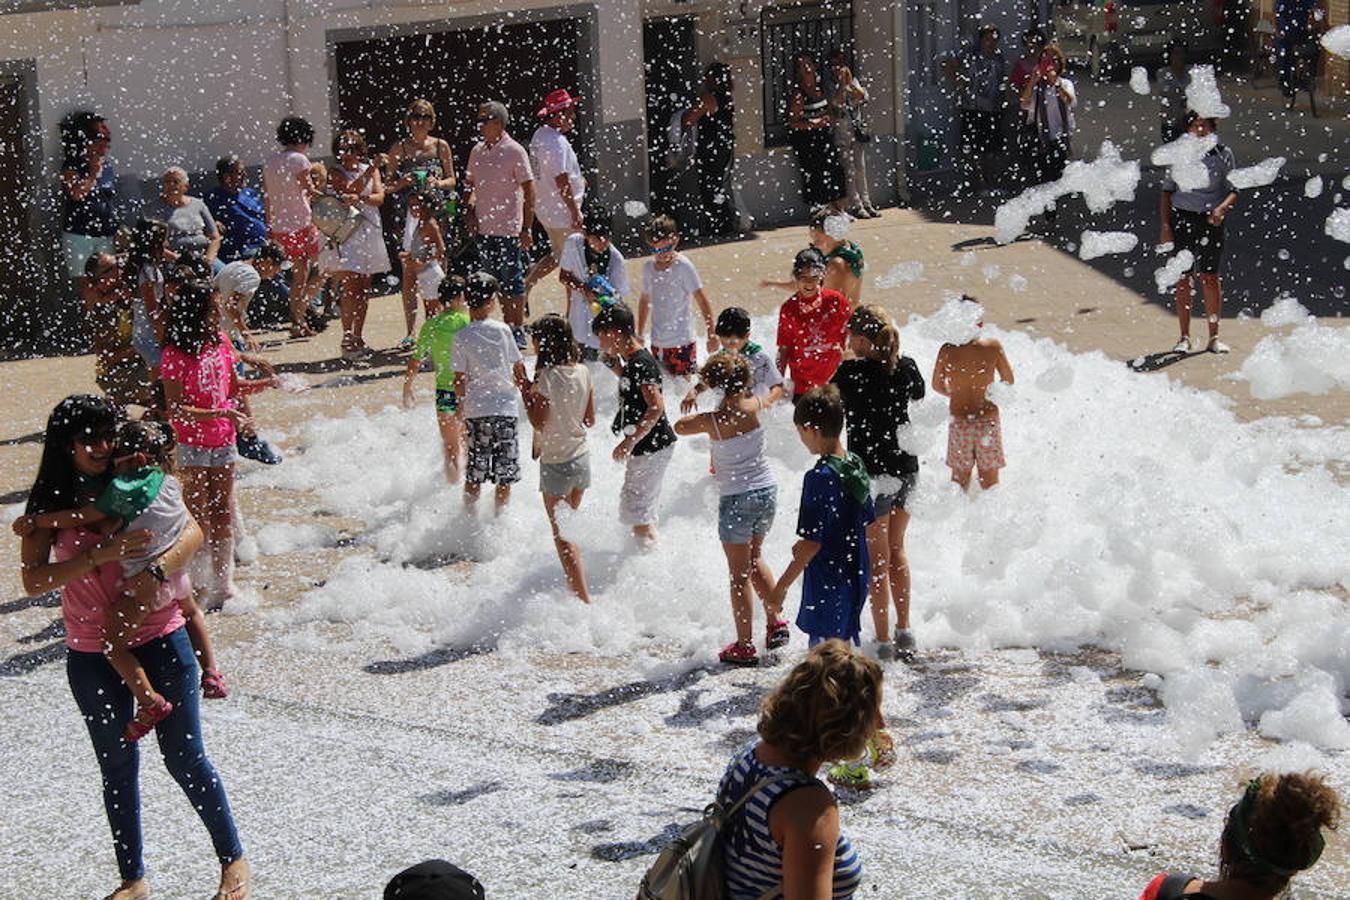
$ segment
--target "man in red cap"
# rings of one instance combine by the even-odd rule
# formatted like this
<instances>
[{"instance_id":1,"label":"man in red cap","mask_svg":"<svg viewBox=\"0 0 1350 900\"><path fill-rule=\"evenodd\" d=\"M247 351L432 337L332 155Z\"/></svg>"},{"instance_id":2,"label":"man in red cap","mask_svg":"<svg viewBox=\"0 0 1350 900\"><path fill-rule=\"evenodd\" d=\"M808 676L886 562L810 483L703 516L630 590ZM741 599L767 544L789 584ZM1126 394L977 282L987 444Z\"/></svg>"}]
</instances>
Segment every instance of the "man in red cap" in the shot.
<instances>
[{"instance_id":1,"label":"man in red cap","mask_svg":"<svg viewBox=\"0 0 1350 900\"><path fill-rule=\"evenodd\" d=\"M574 125L578 98L561 88L548 94L536 115L544 122L535 132L530 143L530 154L538 186L535 215L548 234L550 248L548 254L540 258L527 273L525 283L527 302L529 291L557 267L567 234L581 231L583 224L582 207L586 186L576 154L567 137Z\"/></svg>"}]
</instances>

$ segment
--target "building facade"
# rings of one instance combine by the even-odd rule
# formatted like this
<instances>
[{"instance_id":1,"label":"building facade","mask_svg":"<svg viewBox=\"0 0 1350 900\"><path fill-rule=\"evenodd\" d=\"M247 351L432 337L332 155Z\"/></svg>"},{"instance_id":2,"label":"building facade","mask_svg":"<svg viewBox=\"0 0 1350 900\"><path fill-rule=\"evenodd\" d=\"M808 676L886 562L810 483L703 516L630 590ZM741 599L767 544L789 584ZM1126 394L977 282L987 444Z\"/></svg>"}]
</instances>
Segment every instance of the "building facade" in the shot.
<instances>
[{"instance_id":1,"label":"building facade","mask_svg":"<svg viewBox=\"0 0 1350 900\"><path fill-rule=\"evenodd\" d=\"M950 102L936 63L982 15L1012 31L1044 12L1041 0L496 0L3 0L0 4L0 168L0 330L8 343L51 332L55 313L71 304L59 254L59 119L74 109L91 109L106 117L115 135L111 153L129 215L153 191L157 175L173 164L194 173L194 194L210 189L215 159L233 152L255 167L274 151L274 126L286 115L304 115L317 127L314 155L325 157L335 128L357 127L381 150L400 135L402 111L411 99L425 95L439 110L438 133L450 141L460 168L473 141L475 105L485 99L503 99L513 111L513 133L524 143L534 127L533 112L547 91L562 86L584 98L575 140L595 196L615 210L620 234L632 231L633 200L646 204L663 160L665 128L672 111L694 98L702 65L717 59L732 67L736 111L734 187L748 225L774 225L802 215L798 175L786 135L785 108L793 52L847 47L872 98L867 106L869 179L873 200L886 205L904 193L907 180L946 168L952 144Z\"/></svg>"}]
</instances>

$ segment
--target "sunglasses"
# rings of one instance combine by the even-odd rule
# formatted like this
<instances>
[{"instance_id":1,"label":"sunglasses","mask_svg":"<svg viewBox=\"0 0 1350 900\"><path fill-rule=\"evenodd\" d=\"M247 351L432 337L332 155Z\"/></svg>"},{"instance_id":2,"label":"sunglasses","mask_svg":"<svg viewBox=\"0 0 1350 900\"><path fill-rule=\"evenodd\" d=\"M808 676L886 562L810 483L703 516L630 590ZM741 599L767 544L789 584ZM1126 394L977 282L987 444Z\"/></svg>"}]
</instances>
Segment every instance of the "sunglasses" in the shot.
<instances>
[{"instance_id":1,"label":"sunglasses","mask_svg":"<svg viewBox=\"0 0 1350 900\"><path fill-rule=\"evenodd\" d=\"M428 121L434 118L429 114L410 114L406 119L410 121Z\"/></svg>"},{"instance_id":2,"label":"sunglasses","mask_svg":"<svg viewBox=\"0 0 1350 900\"><path fill-rule=\"evenodd\" d=\"M675 252L677 244L672 242L672 243L659 245L653 244L648 245L653 252L658 254L671 253Z\"/></svg>"}]
</instances>

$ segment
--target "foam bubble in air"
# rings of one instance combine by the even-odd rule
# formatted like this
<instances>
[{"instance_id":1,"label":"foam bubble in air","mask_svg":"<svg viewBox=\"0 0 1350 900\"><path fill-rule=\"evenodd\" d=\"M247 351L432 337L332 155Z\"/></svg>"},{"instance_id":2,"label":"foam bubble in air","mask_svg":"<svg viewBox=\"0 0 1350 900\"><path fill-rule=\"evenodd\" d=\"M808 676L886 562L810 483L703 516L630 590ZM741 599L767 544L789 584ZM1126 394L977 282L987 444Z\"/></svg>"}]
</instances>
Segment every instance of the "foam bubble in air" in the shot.
<instances>
[{"instance_id":1,"label":"foam bubble in air","mask_svg":"<svg viewBox=\"0 0 1350 900\"><path fill-rule=\"evenodd\" d=\"M1150 83L1147 68L1140 66L1136 66L1131 69L1130 81L1129 81L1131 89L1138 95L1145 96L1150 93Z\"/></svg>"},{"instance_id":2,"label":"foam bubble in air","mask_svg":"<svg viewBox=\"0 0 1350 900\"><path fill-rule=\"evenodd\" d=\"M1190 271L1194 263L1194 254L1188 250L1181 250L1161 267L1155 270L1154 275L1157 288L1160 293L1167 293L1186 273Z\"/></svg>"},{"instance_id":3,"label":"foam bubble in air","mask_svg":"<svg viewBox=\"0 0 1350 900\"><path fill-rule=\"evenodd\" d=\"M1247 189L1269 185L1274 182L1280 170L1286 162L1286 157L1272 157L1252 166L1233 170L1229 175L1229 180L1233 187L1240 189Z\"/></svg>"},{"instance_id":4,"label":"foam bubble in air","mask_svg":"<svg viewBox=\"0 0 1350 900\"><path fill-rule=\"evenodd\" d=\"M1231 115L1231 108L1223 102L1218 88L1213 65L1198 65L1190 68L1190 79L1186 90L1187 108L1206 118L1225 118Z\"/></svg>"},{"instance_id":5,"label":"foam bubble in air","mask_svg":"<svg viewBox=\"0 0 1350 900\"><path fill-rule=\"evenodd\" d=\"M1338 25L1325 33L1321 38L1321 44L1328 53L1343 59L1350 59L1350 25Z\"/></svg>"},{"instance_id":6,"label":"foam bubble in air","mask_svg":"<svg viewBox=\"0 0 1350 900\"><path fill-rule=\"evenodd\" d=\"M1102 232L1086 230L1082 232L1079 255L1082 260L1089 260L1111 254L1127 253L1133 251L1139 242L1138 236L1131 232L1116 231L1112 232Z\"/></svg>"}]
</instances>

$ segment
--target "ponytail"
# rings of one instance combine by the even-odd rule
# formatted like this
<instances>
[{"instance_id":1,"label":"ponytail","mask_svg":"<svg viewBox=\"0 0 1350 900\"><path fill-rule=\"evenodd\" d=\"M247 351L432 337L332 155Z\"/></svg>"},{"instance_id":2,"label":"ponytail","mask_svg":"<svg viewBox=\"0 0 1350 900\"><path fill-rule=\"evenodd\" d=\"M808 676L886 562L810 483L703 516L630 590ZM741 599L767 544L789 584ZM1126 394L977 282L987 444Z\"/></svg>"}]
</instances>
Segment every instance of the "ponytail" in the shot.
<instances>
[{"instance_id":1,"label":"ponytail","mask_svg":"<svg viewBox=\"0 0 1350 900\"><path fill-rule=\"evenodd\" d=\"M898 329L885 309L877 305L859 306L849 319L848 328L850 332L866 338L873 346L873 358L880 359L889 374L896 370L900 354L900 345Z\"/></svg>"}]
</instances>

